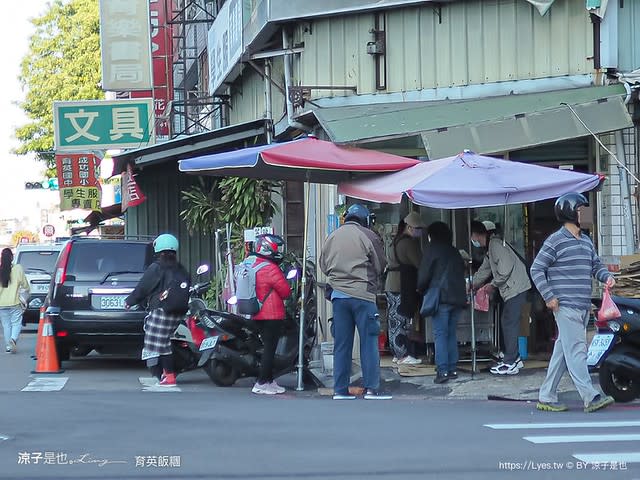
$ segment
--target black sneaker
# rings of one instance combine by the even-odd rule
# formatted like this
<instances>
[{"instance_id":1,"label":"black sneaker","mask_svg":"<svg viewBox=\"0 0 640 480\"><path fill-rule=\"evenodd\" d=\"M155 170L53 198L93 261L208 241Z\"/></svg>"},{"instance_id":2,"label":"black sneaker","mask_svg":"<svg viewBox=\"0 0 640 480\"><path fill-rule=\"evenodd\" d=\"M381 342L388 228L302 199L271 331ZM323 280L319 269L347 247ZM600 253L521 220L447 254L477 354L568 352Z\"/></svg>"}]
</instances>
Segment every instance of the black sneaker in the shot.
<instances>
[{"instance_id":1,"label":"black sneaker","mask_svg":"<svg viewBox=\"0 0 640 480\"><path fill-rule=\"evenodd\" d=\"M451 379L456 379L458 378L458 374L457 371L449 371L448 374L448 378Z\"/></svg>"},{"instance_id":2,"label":"black sneaker","mask_svg":"<svg viewBox=\"0 0 640 480\"><path fill-rule=\"evenodd\" d=\"M388 393L375 389L367 389L367 390L364 396L364 399L371 400L388 400L392 399L392 395Z\"/></svg>"},{"instance_id":3,"label":"black sneaker","mask_svg":"<svg viewBox=\"0 0 640 480\"><path fill-rule=\"evenodd\" d=\"M355 400L356 396L351 394L347 392L346 393L342 392L335 392L333 396L333 400Z\"/></svg>"},{"instance_id":4,"label":"black sneaker","mask_svg":"<svg viewBox=\"0 0 640 480\"><path fill-rule=\"evenodd\" d=\"M449 379L450 378L447 372L442 374L438 373L435 378L434 381L434 383L439 384L446 383Z\"/></svg>"}]
</instances>

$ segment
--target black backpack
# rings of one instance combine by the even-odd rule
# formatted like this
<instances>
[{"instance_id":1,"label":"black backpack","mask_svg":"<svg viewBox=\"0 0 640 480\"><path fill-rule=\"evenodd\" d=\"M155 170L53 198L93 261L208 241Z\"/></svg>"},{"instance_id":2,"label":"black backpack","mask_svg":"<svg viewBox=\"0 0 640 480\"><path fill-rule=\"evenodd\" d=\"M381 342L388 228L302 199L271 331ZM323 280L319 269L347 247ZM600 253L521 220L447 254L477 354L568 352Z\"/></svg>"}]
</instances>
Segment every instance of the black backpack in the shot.
<instances>
[{"instance_id":1,"label":"black backpack","mask_svg":"<svg viewBox=\"0 0 640 480\"><path fill-rule=\"evenodd\" d=\"M161 281L162 288L159 294L159 307L169 314L180 315L184 315L188 310L189 300L190 278L187 272L179 265L174 267L169 267L164 269L162 283Z\"/></svg>"}]
</instances>

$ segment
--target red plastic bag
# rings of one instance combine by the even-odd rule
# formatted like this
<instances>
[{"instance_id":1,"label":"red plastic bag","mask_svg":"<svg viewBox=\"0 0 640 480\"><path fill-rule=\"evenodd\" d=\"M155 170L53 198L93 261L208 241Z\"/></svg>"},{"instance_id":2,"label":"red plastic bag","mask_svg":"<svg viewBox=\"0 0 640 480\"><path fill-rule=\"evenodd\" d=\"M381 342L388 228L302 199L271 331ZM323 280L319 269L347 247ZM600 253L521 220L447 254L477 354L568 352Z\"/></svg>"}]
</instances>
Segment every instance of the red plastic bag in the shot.
<instances>
[{"instance_id":1,"label":"red plastic bag","mask_svg":"<svg viewBox=\"0 0 640 480\"><path fill-rule=\"evenodd\" d=\"M490 295L488 289L488 284L478 289L474 297L474 309L480 311L487 312L489 309L489 299Z\"/></svg>"},{"instance_id":2,"label":"red plastic bag","mask_svg":"<svg viewBox=\"0 0 640 480\"><path fill-rule=\"evenodd\" d=\"M603 322L621 317L620 311L612 299L610 293L609 288L606 286L603 294L601 307L598 313L598 320Z\"/></svg>"}]
</instances>

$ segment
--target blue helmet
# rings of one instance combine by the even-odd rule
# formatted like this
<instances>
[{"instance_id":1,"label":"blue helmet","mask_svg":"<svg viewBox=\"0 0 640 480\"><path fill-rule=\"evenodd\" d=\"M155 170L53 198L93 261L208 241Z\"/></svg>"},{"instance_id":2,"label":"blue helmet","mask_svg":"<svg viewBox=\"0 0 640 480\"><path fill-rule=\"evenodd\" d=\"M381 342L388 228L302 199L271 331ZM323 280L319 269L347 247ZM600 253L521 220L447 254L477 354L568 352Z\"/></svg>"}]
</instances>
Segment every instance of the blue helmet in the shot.
<instances>
[{"instance_id":1,"label":"blue helmet","mask_svg":"<svg viewBox=\"0 0 640 480\"><path fill-rule=\"evenodd\" d=\"M371 220L371 214L366 206L359 204L352 204L347 210L345 214L345 222L350 221L354 221L365 227L369 227Z\"/></svg>"},{"instance_id":2,"label":"blue helmet","mask_svg":"<svg viewBox=\"0 0 640 480\"><path fill-rule=\"evenodd\" d=\"M177 252L179 247L179 243L176 237L170 234L161 234L153 241L154 252L157 253L164 251L170 251Z\"/></svg>"}]
</instances>

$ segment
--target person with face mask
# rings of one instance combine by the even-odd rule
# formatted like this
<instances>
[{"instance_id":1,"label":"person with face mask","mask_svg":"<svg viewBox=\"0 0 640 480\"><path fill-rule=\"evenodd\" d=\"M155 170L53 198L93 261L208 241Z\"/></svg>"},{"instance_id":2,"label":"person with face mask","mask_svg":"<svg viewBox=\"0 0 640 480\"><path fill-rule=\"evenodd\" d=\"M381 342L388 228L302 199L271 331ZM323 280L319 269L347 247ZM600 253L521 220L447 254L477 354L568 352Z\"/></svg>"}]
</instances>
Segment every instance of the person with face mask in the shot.
<instances>
[{"instance_id":1,"label":"person with face mask","mask_svg":"<svg viewBox=\"0 0 640 480\"><path fill-rule=\"evenodd\" d=\"M415 365L422 362L409 354L409 348L408 331L419 305L419 297L417 291L417 281L418 269L422 260L421 241L423 229L427 227L417 212L411 212L399 223L397 232L388 253L388 270L385 286L385 292L388 306L387 313L389 345L394 355L393 362L399 364Z\"/></svg>"},{"instance_id":2,"label":"person with face mask","mask_svg":"<svg viewBox=\"0 0 640 480\"><path fill-rule=\"evenodd\" d=\"M539 391L538 410L556 412L569 410L567 406L558 402L557 388L564 374L568 371L583 401L585 412L593 412L614 403L614 399L599 392L593 386L587 364L586 328L589 321L591 308L592 276L609 287L615 286L615 279L598 257L591 239L580 231L580 222L581 210L590 204L583 194L572 192L558 198L554 208L557 220L562 223L562 227L547 238L537 255L530 269L533 281L555 318L558 332L546 377Z\"/></svg>"},{"instance_id":3,"label":"person with face mask","mask_svg":"<svg viewBox=\"0 0 640 480\"><path fill-rule=\"evenodd\" d=\"M498 236L495 232L490 234L483 223L475 221L471 225L471 241L474 246L487 248L487 253L482 264L473 279L473 288L476 289L488 283L492 287L497 287L504 302L501 317L501 324L504 347L504 358L496 365L490 369L491 373L497 375L516 375L524 366L518 351L518 338L520 330L520 319L522 311L527 299L527 293L532 287L526 270L526 266L520 259L511 246Z\"/></svg>"}]
</instances>

